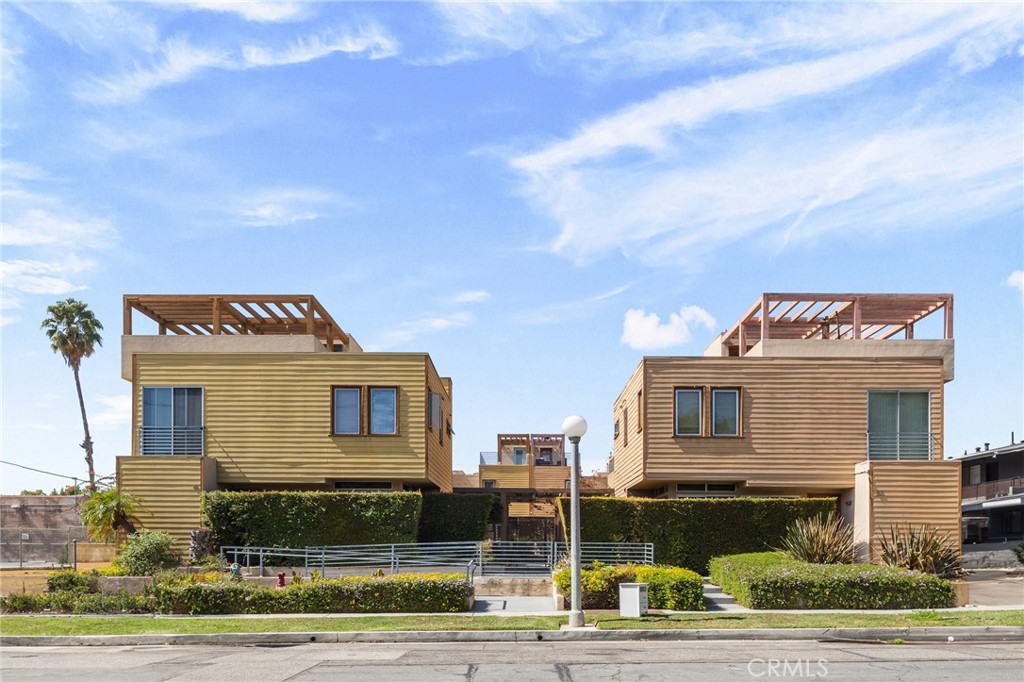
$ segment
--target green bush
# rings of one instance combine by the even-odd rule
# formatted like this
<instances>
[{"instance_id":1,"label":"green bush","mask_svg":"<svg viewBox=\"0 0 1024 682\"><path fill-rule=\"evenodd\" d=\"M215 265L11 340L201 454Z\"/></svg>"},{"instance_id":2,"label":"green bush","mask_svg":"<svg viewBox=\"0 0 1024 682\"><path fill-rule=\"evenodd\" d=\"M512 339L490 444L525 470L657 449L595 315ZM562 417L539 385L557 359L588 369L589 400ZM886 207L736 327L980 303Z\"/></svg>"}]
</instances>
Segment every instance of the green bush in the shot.
<instances>
[{"instance_id":1,"label":"green bush","mask_svg":"<svg viewBox=\"0 0 1024 682\"><path fill-rule=\"evenodd\" d=\"M650 608L686 611L696 611L705 610L702 577L691 571L675 567L657 566L638 566L630 564L618 566L604 566L597 564L590 568L581 570L581 606L585 609L617 609L619 605L619 584L639 582L648 584L648 604ZM566 599L570 599L571 577L570 568L564 568L555 572L553 579L558 590Z\"/></svg>"},{"instance_id":2,"label":"green bush","mask_svg":"<svg viewBox=\"0 0 1024 682\"><path fill-rule=\"evenodd\" d=\"M164 532L143 531L130 535L116 562L118 567L123 569L126 575L141 576L152 575L156 572L175 566L179 563L179 557L174 548L174 540L172 536Z\"/></svg>"},{"instance_id":3,"label":"green bush","mask_svg":"<svg viewBox=\"0 0 1024 682\"><path fill-rule=\"evenodd\" d=\"M202 506L204 526L211 529L215 546L253 546L299 548L322 545L407 543L416 541L421 508L421 494L414 493L255 492L216 491L203 493Z\"/></svg>"},{"instance_id":4,"label":"green bush","mask_svg":"<svg viewBox=\"0 0 1024 682\"><path fill-rule=\"evenodd\" d=\"M284 613L340 613L457 612L466 610L471 588L461 574L405 574L380 577L359 576L305 581L294 583L283 589L263 587L244 582L200 582L183 580L155 581L150 588L156 611L162 613L201 615L243 613L263 614Z\"/></svg>"},{"instance_id":5,"label":"green bush","mask_svg":"<svg viewBox=\"0 0 1024 682\"><path fill-rule=\"evenodd\" d=\"M588 497L581 499L581 539L585 542L648 542L653 544L657 563L679 566L701 573L707 572L709 560L715 556L763 551L781 544L788 528L795 520L833 512L835 508L835 498L728 498L656 499ZM569 504L567 499L559 498L559 511L565 528L569 527Z\"/></svg>"},{"instance_id":6,"label":"green bush","mask_svg":"<svg viewBox=\"0 0 1024 682\"><path fill-rule=\"evenodd\" d=\"M1024 541L1012 548L1012 550L1016 558L1019 563L1024 564Z\"/></svg>"},{"instance_id":7,"label":"green bush","mask_svg":"<svg viewBox=\"0 0 1024 682\"><path fill-rule=\"evenodd\" d=\"M781 548L791 558L809 563L830 564L852 563L855 556L853 527L846 524L838 514L833 512L826 515L819 515L809 518L797 519L789 526Z\"/></svg>"},{"instance_id":8,"label":"green bush","mask_svg":"<svg viewBox=\"0 0 1024 682\"><path fill-rule=\"evenodd\" d=\"M149 596L129 593L124 591L110 594L84 593L72 591L60 591L38 594L22 593L0 598L0 613L11 613L54 612L84 614L148 613L153 612L153 602Z\"/></svg>"},{"instance_id":9,"label":"green bush","mask_svg":"<svg viewBox=\"0 0 1024 682\"><path fill-rule=\"evenodd\" d=\"M790 559L779 553L762 553L714 558L711 564L711 579L744 606L760 609L871 609L944 608L955 604L955 595L950 582L933 575L892 567L861 564L811 564Z\"/></svg>"},{"instance_id":10,"label":"green bush","mask_svg":"<svg viewBox=\"0 0 1024 682\"><path fill-rule=\"evenodd\" d=\"M485 539L487 525L496 496L489 494L472 494L433 493L422 496L422 510L419 521L418 542L438 542L481 541Z\"/></svg>"},{"instance_id":11,"label":"green bush","mask_svg":"<svg viewBox=\"0 0 1024 682\"><path fill-rule=\"evenodd\" d=\"M88 593L94 593L99 591L99 574L95 572L81 573L71 570L62 570L50 573L47 577L47 588L50 593L65 591L83 594Z\"/></svg>"}]
</instances>

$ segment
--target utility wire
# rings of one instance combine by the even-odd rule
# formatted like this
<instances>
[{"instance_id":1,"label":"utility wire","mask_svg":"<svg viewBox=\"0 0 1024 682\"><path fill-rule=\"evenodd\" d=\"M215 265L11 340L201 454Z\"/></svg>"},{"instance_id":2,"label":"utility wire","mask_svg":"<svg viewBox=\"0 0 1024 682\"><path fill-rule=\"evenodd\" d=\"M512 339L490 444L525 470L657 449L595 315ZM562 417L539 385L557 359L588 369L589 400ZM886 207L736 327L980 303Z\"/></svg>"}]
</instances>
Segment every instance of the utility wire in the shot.
<instances>
[{"instance_id":1,"label":"utility wire","mask_svg":"<svg viewBox=\"0 0 1024 682\"><path fill-rule=\"evenodd\" d=\"M3 460L0 460L0 464L5 464L40 473L53 476L76 481L82 480L81 477L69 476L39 469L16 463Z\"/></svg>"}]
</instances>

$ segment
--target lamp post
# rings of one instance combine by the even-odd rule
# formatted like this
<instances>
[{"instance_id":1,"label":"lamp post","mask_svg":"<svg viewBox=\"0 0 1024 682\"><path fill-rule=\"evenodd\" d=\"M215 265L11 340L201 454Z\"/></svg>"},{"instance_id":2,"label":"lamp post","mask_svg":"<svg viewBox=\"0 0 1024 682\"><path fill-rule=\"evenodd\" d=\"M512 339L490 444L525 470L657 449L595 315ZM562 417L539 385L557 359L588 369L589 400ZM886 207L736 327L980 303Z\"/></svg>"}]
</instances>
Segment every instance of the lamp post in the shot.
<instances>
[{"instance_id":1,"label":"lamp post","mask_svg":"<svg viewBox=\"0 0 1024 682\"><path fill-rule=\"evenodd\" d=\"M562 424L562 431L569 439L573 446L573 462L571 474L571 529L570 533L571 553L571 606L568 627L584 627L584 614L581 607L581 576L580 513L580 475L579 442L587 430L587 421L576 414L566 418Z\"/></svg>"}]
</instances>

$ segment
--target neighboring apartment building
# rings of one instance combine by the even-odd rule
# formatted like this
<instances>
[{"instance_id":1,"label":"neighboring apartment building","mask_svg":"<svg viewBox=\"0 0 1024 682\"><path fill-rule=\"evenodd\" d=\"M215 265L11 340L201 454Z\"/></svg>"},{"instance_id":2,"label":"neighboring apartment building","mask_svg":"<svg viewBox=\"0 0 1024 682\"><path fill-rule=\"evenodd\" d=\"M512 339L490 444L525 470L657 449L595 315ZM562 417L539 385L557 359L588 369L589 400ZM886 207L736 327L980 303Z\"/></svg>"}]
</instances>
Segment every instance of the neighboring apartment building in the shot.
<instances>
[{"instance_id":1,"label":"neighboring apartment building","mask_svg":"<svg viewBox=\"0 0 1024 682\"><path fill-rule=\"evenodd\" d=\"M962 489L963 541L971 543L999 542L1024 539L1024 442L1014 443L1011 437L1011 444L990 450L988 444L957 460L962 468Z\"/></svg>"},{"instance_id":2,"label":"neighboring apartment building","mask_svg":"<svg viewBox=\"0 0 1024 682\"><path fill-rule=\"evenodd\" d=\"M644 357L614 403L615 434L609 482L617 495L664 497L717 496L837 496L840 513L853 524L860 548L877 550L877 537L893 523L925 523L954 533L959 532L959 463L943 460L943 389L953 377L952 295L900 294L767 294L763 295L734 326L714 340L702 357ZM938 339L914 338L924 317L941 312Z\"/></svg>"},{"instance_id":3,"label":"neighboring apartment building","mask_svg":"<svg viewBox=\"0 0 1024 682\"><path fill-rule=\"evenodd\" d=\"M571 473L565 453L565 436L561 434L497 434L497 452L480 452L479 486L486 488L546 489L566 489Z\"/></svg>"},{"instance_id":4,"label":"neighboring apartment building","mask_svg":"<svg viewBox=\"0 0 1024 682\"><path fill-rule=\"evenodd\" d=\"M122 341L122 377L132 383L132 455L117 458L118 486L142 499L144 526L171 532L182 543L200 523L200 493L206 490L321 490L326 491L451 490L452 382L437 373L429 354L364 352L352 337L343 331L313 296L125 295ZM157 335L133 334L133 318L137 312L157 323Z\"/></svg>"}]
</instances>

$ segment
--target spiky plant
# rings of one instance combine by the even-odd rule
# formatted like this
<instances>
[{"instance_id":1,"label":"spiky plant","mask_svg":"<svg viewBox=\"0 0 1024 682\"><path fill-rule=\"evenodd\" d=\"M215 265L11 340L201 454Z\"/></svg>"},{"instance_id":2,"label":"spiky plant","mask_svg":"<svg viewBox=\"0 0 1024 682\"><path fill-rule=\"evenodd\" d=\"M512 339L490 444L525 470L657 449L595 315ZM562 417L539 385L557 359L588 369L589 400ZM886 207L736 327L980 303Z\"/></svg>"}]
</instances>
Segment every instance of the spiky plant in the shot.
<instances>
[{"instance_id":1,"label":"spiky plant","mask_svg":"<svg viewBox=\"0 0 1024 682\"><path fill-rule=\"evenodd\" d=\"M138 521L136 514L142 506L137 498L128 492L123 492L116 488L93 493L83 504L81 510L81 517L91 539L98 542L124 541L128 535L136 532Z\"/></svg>"},{"instance_id":2,"label":"spiky plant","mask_svg":"<svg viewBox=\"0 0 1024 682\"><path fill-rule=\"evenodd\" d=\"M854 558L854 542L853 529L833 512L793 521L789 526L781 549L794 559L811 563L824 564L834 564L851 563Z\"/></svg>"},{"instance_id":3,"label":"spiky plant","mask_svg":"<svg viewBox=\"0 0 1024 682\"><path fill-rule=\"evenodd\" d=\"M962 574L960 548L950 533L923 525L902 527L898 523L890 526L888 534L881 534L879 538L881 550L881 560L883 564L924 572L948 578L956 578Z\"/></svg>"}]
</instances>

